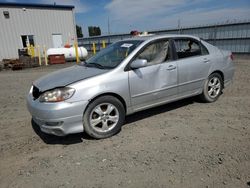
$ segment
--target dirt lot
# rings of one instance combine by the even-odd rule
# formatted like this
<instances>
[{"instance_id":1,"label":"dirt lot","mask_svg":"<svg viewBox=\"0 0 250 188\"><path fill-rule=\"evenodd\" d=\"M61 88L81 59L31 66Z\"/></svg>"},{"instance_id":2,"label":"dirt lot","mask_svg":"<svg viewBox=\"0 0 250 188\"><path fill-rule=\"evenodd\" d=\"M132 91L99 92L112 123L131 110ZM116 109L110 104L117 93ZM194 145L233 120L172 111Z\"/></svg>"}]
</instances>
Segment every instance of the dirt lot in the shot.
<instances>
[{"instance_id":1,"label":"dirt lot","mask_svg":"<svg viewBox=\"0 0 250 188\"><path fill-rule=\"evenodd\" d=\"M71 135L63 138L46 135L40 132L31 121L31 117L26 108L25 98L33 80L41 76L60 68L66 65L54 66L44 68L28 69L16 72L10 71L0 71L0 188L11 187L94 187L150 187L154 188L161 187L188 187L192 188L201 187L218 187L233 188L250 187L250 65L250 61L237 61L237 68L233 85L226 89L223 94L217 102L210 104L199 103L194 98L184 100L134 114L126 118L126 123L119 134L111 138L103 140L93 140L83 134Z\"/></svg>"}]
</instances>

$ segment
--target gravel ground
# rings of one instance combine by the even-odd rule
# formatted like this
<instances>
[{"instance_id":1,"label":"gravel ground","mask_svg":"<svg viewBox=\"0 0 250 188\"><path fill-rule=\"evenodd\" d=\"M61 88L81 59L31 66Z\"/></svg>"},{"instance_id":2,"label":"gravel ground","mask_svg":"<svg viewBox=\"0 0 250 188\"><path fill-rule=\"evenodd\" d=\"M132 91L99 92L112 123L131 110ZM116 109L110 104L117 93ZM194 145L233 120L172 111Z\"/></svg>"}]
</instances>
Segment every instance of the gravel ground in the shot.
<instances>
[{"instance_id":1,"label":"gravel ground","mask_svg":"<svg viewBox=\"0 0 250 188\"><path fill-rule=\"evenodd\" d=\"M33 80L55 70L69 65L59 65L42 68L28 69L20 71L4 71L0 72L0 168L0 188L11 187L52 187L145 187L188 187L192 188L201 187L218 187L233 188L250 187L250 73L250 61L236 61L236 72L233 85L227 88L217 102L209 104L198 103L195 98L191 98L137 113L126 118L126 123L119 134L108 139L102 140L94 140L83 134L77 134L64 137L56 137L41 133L31 121L31 117L26 108L25 98Z\"/></svg>"}]
</instances>

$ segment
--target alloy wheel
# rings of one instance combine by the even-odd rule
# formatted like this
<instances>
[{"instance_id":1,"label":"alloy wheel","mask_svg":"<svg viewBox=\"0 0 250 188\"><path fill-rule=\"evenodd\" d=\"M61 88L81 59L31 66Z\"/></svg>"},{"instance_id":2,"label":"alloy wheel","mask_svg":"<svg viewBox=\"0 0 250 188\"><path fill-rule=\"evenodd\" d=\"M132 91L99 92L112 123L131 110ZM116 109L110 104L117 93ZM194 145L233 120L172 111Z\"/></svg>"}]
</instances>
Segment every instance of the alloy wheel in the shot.
<instances>
[{"instance_id":1,"label":"alloy wheel","mask_svg":"<svg viewBox=\"0 0 250 188\"><path fill-rule=\"evenodd\" d=\"M115 127L119 120L119 113L117 107L110 103L103 103L98 105L91 111L89 120L91 127L95 130L99 132L106 132L111 130Z\"/></svg>"},{"instance_id":2,"label":"alloy wheel","mask_svg":"<svg viewBox=\"0 0 250 188\"><path fill-rule=\"evenodd\" d=\"M220 94L221 88L221 83L220 79L216 77L213 77L209 80L208 85L208 93L209 97L214 98L215 98Z\"/></svg>"}]
</instances>

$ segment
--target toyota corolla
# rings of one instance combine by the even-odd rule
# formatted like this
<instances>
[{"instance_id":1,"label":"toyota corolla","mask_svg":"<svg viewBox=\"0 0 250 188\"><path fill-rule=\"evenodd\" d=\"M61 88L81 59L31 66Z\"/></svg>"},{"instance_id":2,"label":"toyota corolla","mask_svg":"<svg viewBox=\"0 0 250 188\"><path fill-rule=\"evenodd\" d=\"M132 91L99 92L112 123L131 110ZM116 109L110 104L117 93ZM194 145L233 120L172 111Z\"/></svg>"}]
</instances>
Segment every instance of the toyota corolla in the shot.
<instances>
[{"instance_id":1,"label":"toyota corolla","mask_svg":"<svg viewBox=\"0 0 250 188\"><path fill-rule=\"evenodd\" d=\"M199 96L204 102L213 102L217 100L222 93L222 90L233 80L234 70L233 57L231 52L221 50L214 46L196 37L187 35L153 35L155 36L138 37L117 42L102 50L94 56L80 64L54 72L39 79L34 81L27 97L27 105L33 119L43 132L60 136L84 131L91 136L98 139L109 137L119 132L123 124L126 115L181 99L193 96Z\"/></svg>"}]
</instances>

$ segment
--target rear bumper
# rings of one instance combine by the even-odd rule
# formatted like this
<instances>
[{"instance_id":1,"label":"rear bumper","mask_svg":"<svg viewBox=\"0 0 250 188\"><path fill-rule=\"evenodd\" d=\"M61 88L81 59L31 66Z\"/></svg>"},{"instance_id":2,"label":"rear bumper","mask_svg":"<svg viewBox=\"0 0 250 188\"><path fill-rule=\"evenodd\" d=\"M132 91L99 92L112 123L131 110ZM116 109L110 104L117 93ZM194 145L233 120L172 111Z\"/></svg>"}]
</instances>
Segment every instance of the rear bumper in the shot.
<instances>
[{"instance_id":1,"label":"rear bumper","mask_svg":"<svg viewBox=\"0 0 250 188\"><path fill-rule=\"evenodd\" d=\"M235 71L235 65L233 61L229 58L228 62L227 60L227 65L225 67L224 72L223 70L224 76L224 87L226 87L232 83L233 81L233 79Z\"/></svg>"},{"instance_id":2,"label":"rear bumper","mask_svg":"<svg viewBox=\"0 0 250 188\"><path fill-rule=\"evenodd\" d=\"M226 70L224 74L225 74L224 87L228 87L231 83L232 84L235 71L235 68L232 62L232 66Z\"/></svg>"},{"instance_id":3,"label":"rear bumper","mask_svg":"<svg viewBox=\"0 0 250 188\"><path fill-rule=\"evenodd\" d=\"M42 103L38 101L40 100L33 100L33 99L30 93L27 98L27 105L28 109L31 114L34 121L40 128L43 132L59 136L64 136L70 134L76 133L83 132L83 123L82 119L83 117L83 113L88 103L88 101L81 101L70 103L66 102L50 103Z\"/></svg>"}]
</instances>

